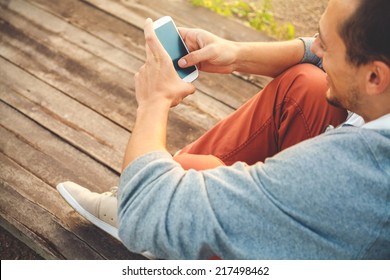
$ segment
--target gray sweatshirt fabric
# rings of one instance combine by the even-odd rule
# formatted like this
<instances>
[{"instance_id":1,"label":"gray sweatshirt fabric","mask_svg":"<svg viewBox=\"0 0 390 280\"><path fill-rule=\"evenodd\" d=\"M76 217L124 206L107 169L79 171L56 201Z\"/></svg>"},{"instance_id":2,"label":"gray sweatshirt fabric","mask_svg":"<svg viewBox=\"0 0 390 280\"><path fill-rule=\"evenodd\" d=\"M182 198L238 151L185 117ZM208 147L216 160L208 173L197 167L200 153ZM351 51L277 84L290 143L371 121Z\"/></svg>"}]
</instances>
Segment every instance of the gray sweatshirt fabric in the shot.
<instances>
[{"instance_id":1,"label":"gray sweatshirt fabric","mask_svg":"<svg viewBox=\"0 0 390 280\"><path fill-rule=\"evenodd\" d=\"M166 152L153 152L136 159L121 175L119 199L119 235L125 245L133 252L149 251L159 258L168 259L207 259L216 255L224 259L390 259L390 131L351 127L342 127L296 145L261 163L250 166L239 162L230 167L221 167L204 171L184 170Z\"/></svg>"}]
</instances>

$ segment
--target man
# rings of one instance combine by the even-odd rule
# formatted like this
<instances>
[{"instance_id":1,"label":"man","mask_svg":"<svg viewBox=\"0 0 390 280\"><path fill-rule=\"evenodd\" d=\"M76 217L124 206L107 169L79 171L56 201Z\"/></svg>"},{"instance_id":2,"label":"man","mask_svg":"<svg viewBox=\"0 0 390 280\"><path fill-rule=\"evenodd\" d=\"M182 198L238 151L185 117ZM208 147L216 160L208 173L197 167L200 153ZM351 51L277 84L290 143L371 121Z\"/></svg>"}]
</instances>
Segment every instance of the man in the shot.
<instances>
[{"instance_id":1,"label":"man","mask_svg":"<svg viewBox=\"0 0 390 280\"><path fill-rule=\"evenodd\" d=\"M228 259L390 259L390 56L389 19L390 3L386 0L330 0L328 7L320 21L319 34L310 49L322 60L329 88L325 98L331 103L355 113L340 127L298 144L284 146L290 125L299 127L298 123L312 124L309 131L316 125L306 117L294 118L279 107L287 104L286 100L280 104L276 96L273 112L281 113L283 117L278 120L280 127L266 126L267 121L259 127L252 121L255 104L261 106L262 92L230 118L255 127L242 133L248 136L243 143L239 137L233 137L235 143L223 142L228 147L219 154L220 143L217 136L232 133L224 121L204 137L216 141L218 145L211 144L211 149L218 149L212 156L200 155L200 159L191 154L198 149L207 150L207 141L200 139L182 151L176 161L167 153L165 145L168 110L194 91L194 86L181 81L176 74L168 57L153 32L151 19L146 22L145 31L147 58L145 65L135 77L138 106L136 123L126 151L118 196L119 235L124 244L132 251L141 253L147 251L159 258L209 258L216 256ZM266 64L260 54L267 46L229 44L199 31L183 30L182 34L193 52L180 62L183 67L198 63L201 70L220 72L257 70ZM302 64L280 74L286 68L310 58L309 42L305 39L306 53L299 40L278 46L290 55L280 61L267 52L265 57L274 60L269 75L280 75L271 83L278 95L285 91L285 98L304 103L289 93L283 79L290 82L308 71ZM58 189L79 201L81 206L102 198L74 184L62 184ZM264 143L270 150L253 158L250 152L257 153L251 139L265 130L271 132L272 144ZM197 158L203 171L184 170L182 166ZM217 55L213 48L224 43L224 54ZM332 112L338 122L344 111ZM235 63L239 57L249 59L240 63L241 69ZM283 130L283 122L286 118L289 124ZM238 54L245 49L249 49L244 56ZM302 114L309 115L306 107ZM263 163L257 158L267 158ZM274 123L277 116L269 122ZM241 158L248 159L246 164Z\"/></svg>"}]
</instances>

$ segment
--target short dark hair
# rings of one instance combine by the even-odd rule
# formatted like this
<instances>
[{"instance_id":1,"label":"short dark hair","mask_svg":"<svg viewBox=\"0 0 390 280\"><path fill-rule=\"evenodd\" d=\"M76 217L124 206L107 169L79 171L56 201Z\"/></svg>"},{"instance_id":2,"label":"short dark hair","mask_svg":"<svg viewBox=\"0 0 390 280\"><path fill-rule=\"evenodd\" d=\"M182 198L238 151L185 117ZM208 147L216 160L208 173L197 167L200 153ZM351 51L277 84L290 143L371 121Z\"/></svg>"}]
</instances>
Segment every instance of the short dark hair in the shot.
<instances>
[{"instance_id":1,"label":"short dark hair","mask_svg":"<svg viewBox=\"0 0 390 280\"><path fill-rule=\"evenodd\" d=\"M340 35L346 45L347 59L353 64L357 66L364 65L370 62L377 60L384 62L390 67L390 0L355 0L360 2L356 10L340 27Z\"/></svg>"}]
</instances>

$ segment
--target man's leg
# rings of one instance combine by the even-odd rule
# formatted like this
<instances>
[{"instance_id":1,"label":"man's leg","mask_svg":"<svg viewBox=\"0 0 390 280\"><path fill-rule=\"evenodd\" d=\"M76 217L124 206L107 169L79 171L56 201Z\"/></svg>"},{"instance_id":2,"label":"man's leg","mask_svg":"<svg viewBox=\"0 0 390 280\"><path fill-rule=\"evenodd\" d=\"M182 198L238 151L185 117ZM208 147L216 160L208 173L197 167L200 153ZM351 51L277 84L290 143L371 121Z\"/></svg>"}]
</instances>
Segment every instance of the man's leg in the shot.
<instances>
[{"instance_id":1,"label":"man's leg","mask_svg":"<svg viewBox=\"0 0 390 280\"><path fill-rule=\"evenodd\" d=\"M253 164L272 156L282 150L309 138L316 136L324 132L328 125L336 126L345 121L347 114L346 110L337 108L328 104L325 98L327 88L326 75L321 69L309 64L300 64L289 69L276 78L261 91L230 116L223 120L197 140L184 148L179 155L185 155L186 166L191 165L191 154L200 155L212 155L223 161L225 165L230 165L237 161L243 161L249 164ZM196 160L197 164L201 163L202 157L198 156ZM204 157L205 162L211 159ZM182 157L180 164L184 162Z\"/></svg>"}]
</instances>

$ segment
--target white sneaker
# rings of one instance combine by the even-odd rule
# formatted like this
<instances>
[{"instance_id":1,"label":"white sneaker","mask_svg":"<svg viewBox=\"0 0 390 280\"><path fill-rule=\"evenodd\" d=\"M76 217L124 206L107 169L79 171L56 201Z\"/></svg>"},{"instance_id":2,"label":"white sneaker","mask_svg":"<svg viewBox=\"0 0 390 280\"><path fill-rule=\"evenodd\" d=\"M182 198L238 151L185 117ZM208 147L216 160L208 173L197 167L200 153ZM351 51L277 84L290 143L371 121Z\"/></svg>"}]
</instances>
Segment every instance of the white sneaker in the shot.
<instances>
[{"instance_id":1,"label":"white sneaker","mask_svg":"<svg viewBox=\"0 0 390 280\"><path fill-rule=\"evenodd\" d=\"M64 182L57 185L57 189L66 201L82 216L101 229L105 231L114 237L119 240L118 233L117 209L118 205L116 195L117 191L117 187L111 188L109 192L105 192L101 194L93 192L73 182Z\"/></svg>"},{"instance_id":2,"label":"white sneaker","mask_svg":"<svg viewBox=\"0 0 390 280\"><path fill-rule=\"evenodd\" d=\"M118 231L118 227L117 210L118 206L117 197L117 187L112 187L110 191L99 194L100 193L93 192L75 183L68 181L69 182L64 182L57 185L57 190L68 203L72 207L82 216L89 221L112 236L119 240ZM140 254L149 259L157 259L152 253L146 251Z\"/></svg>"}]
</instances>

